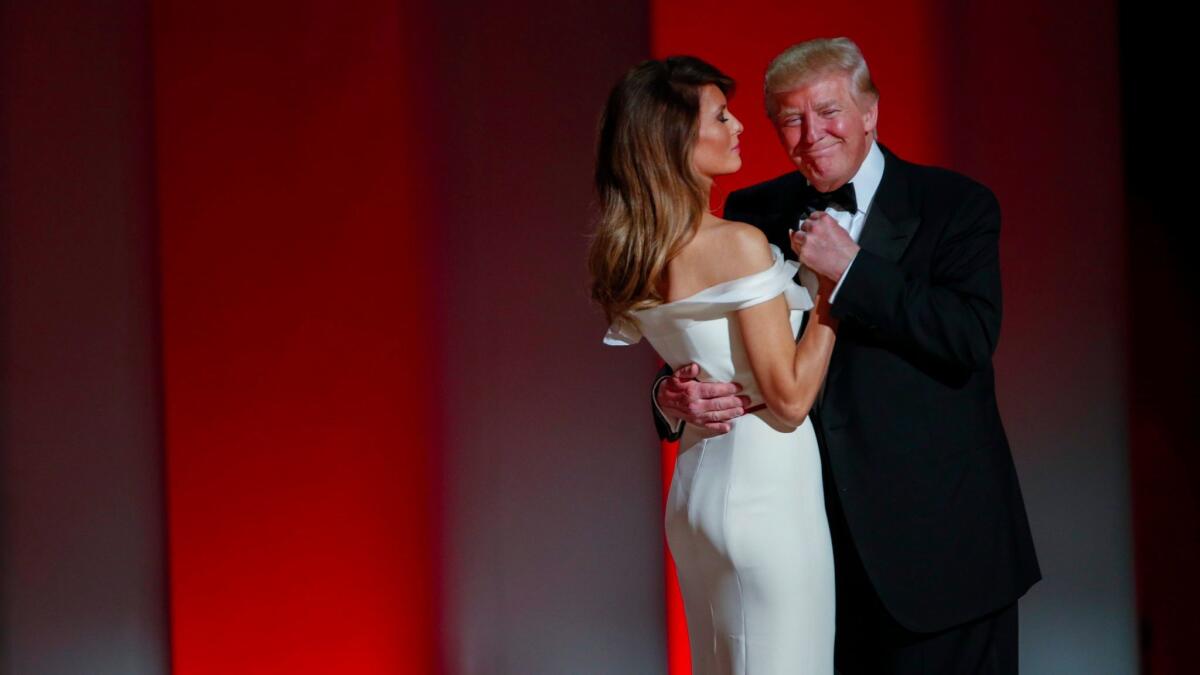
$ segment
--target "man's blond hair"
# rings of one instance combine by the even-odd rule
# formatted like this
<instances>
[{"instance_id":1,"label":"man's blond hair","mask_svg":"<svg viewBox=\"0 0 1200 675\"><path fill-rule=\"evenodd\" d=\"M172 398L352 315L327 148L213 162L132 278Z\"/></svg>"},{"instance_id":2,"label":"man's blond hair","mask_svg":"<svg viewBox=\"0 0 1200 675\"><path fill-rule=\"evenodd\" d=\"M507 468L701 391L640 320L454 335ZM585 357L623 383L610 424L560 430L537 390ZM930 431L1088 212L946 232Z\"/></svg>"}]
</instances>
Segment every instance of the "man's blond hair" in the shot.
<instances>
[{"instance_id":1,"label":"man's blond hair","mask_svg":"<svg viewBox=\"0 0 1200 675\"><path fill-rule=\"evenodd\" d=\"M772 60L767 69L764 81L764 94L766 109L769 116L774 117L777 111L774 100L776 94L792 90L805 84L814 78L834 73L843 73L850 77L858 104L865 107L878 100L879 94L872 80L865 60L858 46L850 38L839 37L808 40L791 46Z\"/></svg>"}]
</instances>

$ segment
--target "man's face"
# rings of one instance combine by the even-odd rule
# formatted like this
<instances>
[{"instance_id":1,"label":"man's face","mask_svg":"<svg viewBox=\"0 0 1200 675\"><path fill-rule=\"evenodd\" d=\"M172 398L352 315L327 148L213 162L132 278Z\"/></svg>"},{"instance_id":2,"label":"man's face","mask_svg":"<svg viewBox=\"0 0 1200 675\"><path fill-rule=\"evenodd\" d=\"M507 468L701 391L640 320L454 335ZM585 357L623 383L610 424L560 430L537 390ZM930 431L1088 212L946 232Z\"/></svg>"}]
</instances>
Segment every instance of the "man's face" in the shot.
<instances>
[{"instance_id":1,"label":"man's face","mask_svg":"<svg viewBox=\"0 0 1200 675\"><path fill-rule=\"evenodd\" d=\"M819 192L829 192L851 180L869 151L877 119L878 102L864 96L864 107L853 94L853 86L849 75L835 72L816 76L794 88L774 95L775 113L773 121L781 142L794 164Z\"/></svg>"}]
</instances>

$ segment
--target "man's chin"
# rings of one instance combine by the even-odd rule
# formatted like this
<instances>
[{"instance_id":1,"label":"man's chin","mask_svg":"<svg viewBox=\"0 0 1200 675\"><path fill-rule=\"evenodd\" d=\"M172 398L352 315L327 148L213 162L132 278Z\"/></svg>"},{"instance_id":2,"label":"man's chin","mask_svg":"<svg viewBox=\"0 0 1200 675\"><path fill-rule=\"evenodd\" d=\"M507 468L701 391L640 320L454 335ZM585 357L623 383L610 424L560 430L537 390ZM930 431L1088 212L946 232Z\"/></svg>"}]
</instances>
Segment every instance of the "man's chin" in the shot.
<instances>
[{"instance_id":1,"label":"man's chin","mask_svg":"<svg viewBox=\"0 0 1200 675\"><path fill-rule=\"evenodd\" d=\"M814 174L804 174L808 181L817 192L829 192L837 187L836 180L825 176Z\"/></svg>"},{"instance_id":2,"label":"man's chin","mask_svg":"<svg viewBox=\"0 0 1200 675\"><path fill-rule=\"evenodd\" d=\"M796 161L794 164L802 175L815 187L819 185L828 183L830 174L819 167L810 162L800 161Z\"/></svg>"}]
</instances>

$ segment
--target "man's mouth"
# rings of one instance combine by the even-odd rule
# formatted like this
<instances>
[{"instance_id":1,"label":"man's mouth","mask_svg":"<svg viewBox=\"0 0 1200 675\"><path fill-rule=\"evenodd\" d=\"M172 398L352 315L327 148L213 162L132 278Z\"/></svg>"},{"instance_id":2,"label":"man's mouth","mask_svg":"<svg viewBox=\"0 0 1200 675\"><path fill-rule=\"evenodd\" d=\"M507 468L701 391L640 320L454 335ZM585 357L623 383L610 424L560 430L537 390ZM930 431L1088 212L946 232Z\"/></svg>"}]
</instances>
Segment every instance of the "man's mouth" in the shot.
<instances>
[{"instance_id":1,"label":"man's mouth","mask_svg":"<svg viewBox=\"0 0 1200 675\"><path fill-rule=\"evenodd\" d=\"M811 157L815 156L819 156L827 154L832 150L837 147L837 143L833 143L820 147L803 150L801 154Z\"/></svg>"}]
</instances>

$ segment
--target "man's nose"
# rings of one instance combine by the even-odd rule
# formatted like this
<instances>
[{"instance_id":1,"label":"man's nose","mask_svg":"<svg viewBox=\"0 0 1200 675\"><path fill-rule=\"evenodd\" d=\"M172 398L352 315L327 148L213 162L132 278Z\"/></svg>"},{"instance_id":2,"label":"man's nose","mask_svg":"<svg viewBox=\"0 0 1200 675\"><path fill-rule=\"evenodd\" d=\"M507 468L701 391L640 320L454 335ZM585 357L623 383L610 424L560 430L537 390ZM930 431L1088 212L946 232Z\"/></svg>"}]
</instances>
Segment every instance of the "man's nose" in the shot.
<instances>
[{"instance_id":1,"label":"man's nose","mask_svg":"<svg viewBox=\"0 0 1200 675\"><path fill-rule=\"evenodd\" d=\"M803 123L803 139L805 143L810 145L814 143L824 135L823 126L818 117L816 120L805 119Z\"/></svg>"}]
</instances>

